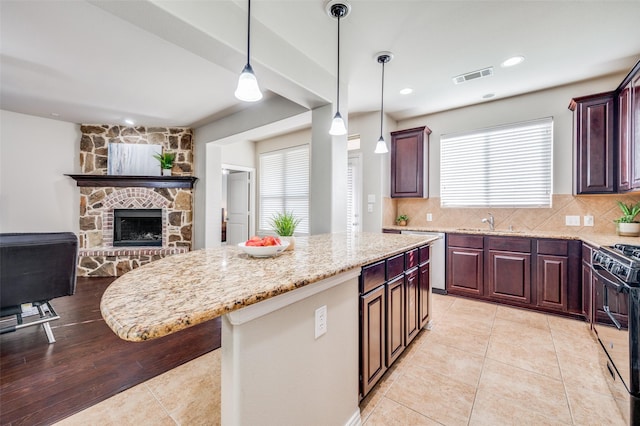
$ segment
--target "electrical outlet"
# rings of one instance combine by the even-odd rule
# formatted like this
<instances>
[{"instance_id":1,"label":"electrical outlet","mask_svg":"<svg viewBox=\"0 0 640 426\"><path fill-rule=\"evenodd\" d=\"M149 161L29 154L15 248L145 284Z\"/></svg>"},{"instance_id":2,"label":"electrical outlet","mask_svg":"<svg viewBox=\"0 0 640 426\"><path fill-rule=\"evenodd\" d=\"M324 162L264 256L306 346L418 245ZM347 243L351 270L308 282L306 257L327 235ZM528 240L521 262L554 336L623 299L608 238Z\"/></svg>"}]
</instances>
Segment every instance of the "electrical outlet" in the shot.
<instances>
[{"instance_id":1,"label":"electrical outlet","mask_svg":"<svg viewBox=\"0 0 640 426\"><path fill-rule=\"evenodd\" d=\"M433 220L432 215L432 213L427 213L426 216L426 221L430 222L431 221Z\"/></svg>"},{"instance_id":2,"label":"electrical outlet","mask_svg":"<svg viewBox=\"0 0 640 426\"><path fill-rule=\"evenodd\" d=\"M585 215L583 218L584 226L594 226L594 217L591 215Z\"/></svg>"},{"instance_id":3,"label":"electrical outlet","mask_svg":"<svg viewBox=\"0 0 640 426\"><path fill-rule=\"evenodd\" d=\"M566 215L565 218L565 224L568 226L580 226L580 216L578 215Z\"/></svg>"},{"instance_id":4,"label":"electrical outlet","mask_svg":"<svg viewBox=\"0 0 640 426\"><path fill-rule=\"evenodd\" d=\"M315 310L315 339L317 339L321 336L327 332L327 306L325 305Z\"/></svg>"},{"instance_id":5,"label":"electrical outlet","mask_svg":"<svg viewBox=\"0 0 640 426\"><path fill-rule=\"evenodd\" d=\"M374 205L370 203L367 205L367 209L368 213L372 213L373 211L373 209Z\"/></svg>"}]
</instances>

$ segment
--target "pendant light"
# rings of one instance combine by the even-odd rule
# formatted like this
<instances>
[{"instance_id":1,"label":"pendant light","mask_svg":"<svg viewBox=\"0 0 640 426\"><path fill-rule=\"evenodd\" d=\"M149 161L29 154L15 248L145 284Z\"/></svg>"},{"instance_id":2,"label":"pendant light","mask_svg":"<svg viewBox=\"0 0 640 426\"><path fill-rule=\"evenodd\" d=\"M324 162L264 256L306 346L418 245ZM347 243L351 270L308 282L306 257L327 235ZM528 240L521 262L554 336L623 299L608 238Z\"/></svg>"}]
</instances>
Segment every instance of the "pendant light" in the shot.
<instances>
[{"instance_id":1,"label":"pendant light","mask_svg":"<svg viewBox=\"0 0 640 426\"><path fill-rule=\"evenodd\" d=\"M260 100L263 96L259 88L258 83L250 63L250 36L251 0L248 0L247 27L247 62L240 75L235 93L235 97L241 101L250 102L255 102Z\"/></svg>"},{"instance_id":2,"label":"pendant light","mask_svg":"<svg viewBox=\"0 0 640 426\"><path fill-rule=\"evenodd\" d=\"M339 111L340 101L339 95L340 91L340 19L346 17L350 11L350 5L345 3L332 1L328 3L327 8L329 15L337 19L338 23L337 40L337 110L332 122L329 134L336 136L337 135L345 135L347 131L344 121Z\"/></svg>"},{"instance_id":3,"label":"pendant light","mask_svg":"<svg viewBox=\"0 0 640 426\"><path fill-rule=\"evenodd\" d=\"M393 56L390 52L382 52L377 54L377 62L382 64L381 104L380 113L380 136L376 145L374 153L379 154L383 154L388 152L388 149L383 137L383 122L384 100L384 68L386 63L390 62Z\"/></svg>"}]
</instances>

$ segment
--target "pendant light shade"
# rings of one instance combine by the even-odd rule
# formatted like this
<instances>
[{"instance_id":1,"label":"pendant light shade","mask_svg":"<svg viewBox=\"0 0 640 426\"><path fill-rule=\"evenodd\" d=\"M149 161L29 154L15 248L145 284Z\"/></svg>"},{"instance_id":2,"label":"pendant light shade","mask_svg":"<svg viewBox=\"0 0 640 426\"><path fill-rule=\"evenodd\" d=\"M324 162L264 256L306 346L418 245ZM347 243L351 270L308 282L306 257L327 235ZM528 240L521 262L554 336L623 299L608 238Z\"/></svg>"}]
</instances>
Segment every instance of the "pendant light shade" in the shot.
<instances>
[{"instance_id":1,"label":"pendant light shade","mask_svg":"<svg viewBox=\"0 0 640 426\"><path fill-rule=\"evenodd\" d=\"M248 11L247 15L248 19L247 30L247 62L240 75L235 93L235 97L241 101L250 102L255 102L260 100L263 96L259 88L258 83L250 63L250 34L251 0L248 0Z\"/></svg>"},{"instance_id":2,"label":"pendant light shade","mask_svg":"<svg viewBox=\"0 0 640 426\"><path fill-rule=\"evenodd\" d=\"M380 135L375 148L374 153L379 154L383 154L388 153L388 149L383 137L383 124L384 102L384 67L386 63L390 62L393 56L390 52L382 52L377 55L377 62L382 64L381 91L381 97L380 120Z\"/></svg>"},{"instance_id":3,"label":"pendant light shade","mask_svg":"<svg viewBox=\"0 0 640 426\"><path fill-rule=\"evenodd\" d=\"M337 98L337 110L332 121L331 127L328 134L335 136L347 134L347 130L339 109L340 105L340 25L340 19L346 17L350 11L350 6L344 2L332 1L327 6L327 13L338 20L337 29Z\"/></svg>"}]
</instances>

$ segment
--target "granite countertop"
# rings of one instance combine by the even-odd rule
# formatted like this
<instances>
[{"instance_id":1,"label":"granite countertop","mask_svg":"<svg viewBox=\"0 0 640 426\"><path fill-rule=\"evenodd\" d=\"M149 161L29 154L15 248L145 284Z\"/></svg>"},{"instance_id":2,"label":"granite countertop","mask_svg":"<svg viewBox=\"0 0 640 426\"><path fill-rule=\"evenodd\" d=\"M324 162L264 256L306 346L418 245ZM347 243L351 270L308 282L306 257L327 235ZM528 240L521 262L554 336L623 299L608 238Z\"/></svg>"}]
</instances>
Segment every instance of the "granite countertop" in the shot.
<instances>
[{"instance_id":1,"label":"granite countertop","mask_svg":"<svg viewBox=\"0 0 640 426\"><path fill-rule=\"evenodd\" d=\"M253 258L243 253L239 247L231 246L193 251L164 258L131 271L115 280L106 290L101 300L101 312L107 324L122 339L132 341L142 341L164 336L233 311L329 277L426 244L436 239L435 237L372 233L360 233L356 234L338 233L296 238L295 251L286 251L274 258Z\"/></svg>"},{"instance_id":2,"label":"granite countertop","mask_svg":"<svg viewBox=\"0 0 640 426\"><path fill-rule=\"evenodd\" d=\"M409 231L452 233L457 233L483 235L489 235L519 237L534 238L546 238L567 239L580 240L595 247L608 246L618 243L640 245L640 237L622 237L615 234L604 234L590 233L582 231L577 232L565 231L552 231L518 230L512 231L505 229L497 229L492 231L487 228L448 228L426 227L402 226L391 225L382 227L386 230Z\"/></svg>"}]
</instances>

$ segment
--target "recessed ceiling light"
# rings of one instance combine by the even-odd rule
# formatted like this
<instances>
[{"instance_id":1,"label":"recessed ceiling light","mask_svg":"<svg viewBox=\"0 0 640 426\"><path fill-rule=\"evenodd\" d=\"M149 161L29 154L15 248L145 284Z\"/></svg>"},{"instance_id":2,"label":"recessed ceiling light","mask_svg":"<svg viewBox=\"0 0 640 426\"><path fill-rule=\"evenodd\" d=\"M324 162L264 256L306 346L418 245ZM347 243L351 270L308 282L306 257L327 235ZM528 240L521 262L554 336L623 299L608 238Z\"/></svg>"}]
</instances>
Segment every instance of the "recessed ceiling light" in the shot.
<instances>
[{"instance_id":1,"label":"recessed ceiling light","mask_svg":"<svg viewBox=\"0 0 640 426\"><path fill-rule=\"evenodd\" d=\"M481 97L484 99L489 99L494 97L496 95L493 93L489 93L484 95Z\"/></svg>"},{"instance_id":2,"label":"recessed ceiling light","mask_svg":"<svg viewBox=\"0 0 640 426\"><path fill-rule=\"evenodd\" d=\"M523 62L525 58L522 56L516 56L509 58L502 62L501 65L503 67L509 67L517 65Z\"/></svg>"},{"instance_id":3,"label":"recessed ceiling light","mask_svg":"<svg viewBox=\"0 0 640 426\"><path fill-rule=\"evenodd\" d=\"M129 125L134 125L135 122L131 119L125 119L124 122Z\"/></svg>"},{"instance_id":4,"label":"recessed ceiling light","mask_svg":"<svg viewBox=\"0 0 640 426\"><path fill-rule=\"evenodd\" d=\"M408 87L400 90L400 94L404 95L411 94L413 91L413 89Z\"/></svg>"}]
</instances>

